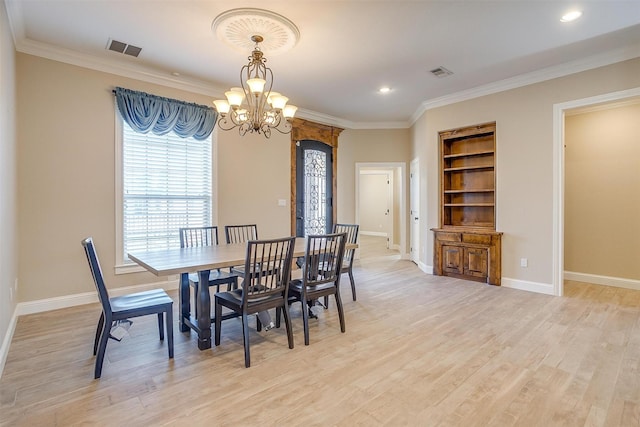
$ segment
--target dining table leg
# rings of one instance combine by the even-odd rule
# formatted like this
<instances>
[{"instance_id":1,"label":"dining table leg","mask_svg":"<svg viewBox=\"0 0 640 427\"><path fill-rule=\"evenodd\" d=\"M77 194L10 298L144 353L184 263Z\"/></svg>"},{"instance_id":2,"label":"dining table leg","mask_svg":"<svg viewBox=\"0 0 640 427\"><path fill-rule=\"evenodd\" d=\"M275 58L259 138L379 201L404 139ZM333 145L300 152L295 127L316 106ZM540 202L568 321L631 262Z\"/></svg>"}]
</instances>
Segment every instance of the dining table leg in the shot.
<instances>
[{"instance_id":1,"label":"dining table leg","mask_svg":"<svg viewBox=\"0 0 640 427\"><path fill-rule=\"evenodd\" d=\"M210 270L198 271L200 285L198 288L197 309L198 343L198 348L201 350L210 349L212 345L211 340L211 312L209 288L206 284L209 282Z\"/></svg>"},{"instance_id":2,"label":"dining table leg","mask_svg":"<svg viewBox=\"0 0 640 427\"><path fill-rule=\"evenodd\" d=\"M189 284L188 273L183 273L180 275L179 292L179 302L180 310L179 323L179 327L181 332L187 332L190 330L189 326L185 323L185 319L189 319L191 311L190 302L190 293Z\"/></svg>"}]
</instances>

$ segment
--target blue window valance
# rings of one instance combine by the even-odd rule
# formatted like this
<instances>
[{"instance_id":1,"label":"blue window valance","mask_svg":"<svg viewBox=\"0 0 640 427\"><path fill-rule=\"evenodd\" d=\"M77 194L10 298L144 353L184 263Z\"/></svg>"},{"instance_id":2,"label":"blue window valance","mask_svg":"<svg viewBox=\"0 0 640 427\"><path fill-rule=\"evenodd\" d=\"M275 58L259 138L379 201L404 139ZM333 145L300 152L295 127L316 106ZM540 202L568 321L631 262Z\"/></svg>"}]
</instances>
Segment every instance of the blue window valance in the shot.
<instances>
[{"instance_id":1,"label":"blue window valance","mask_svg":"<svg viewBox=\"0 0 640 427\"><path fill-rule=\"evenodd\" d=\"M213 130L217 117L217 113L213 108L196 104L157 96L137 91L116 87L114 91L118 108L122 117L132 129L143 134L150 131L158 135L163 135L171 131L184 138L191 137L200 140L207 139Z\"/></svg>"}]
</instances>

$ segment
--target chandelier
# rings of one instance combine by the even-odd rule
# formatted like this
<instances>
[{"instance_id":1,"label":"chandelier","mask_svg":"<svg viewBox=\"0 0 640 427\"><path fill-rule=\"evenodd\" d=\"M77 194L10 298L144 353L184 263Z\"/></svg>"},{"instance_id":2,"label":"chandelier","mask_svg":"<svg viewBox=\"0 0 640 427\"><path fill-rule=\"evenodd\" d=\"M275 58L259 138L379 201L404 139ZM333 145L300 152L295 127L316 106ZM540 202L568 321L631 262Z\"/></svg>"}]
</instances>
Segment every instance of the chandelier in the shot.
<instances>
[{"instance_id":1,"label":"chandelier","mask_svg":"<svg viewBox=\"0 0 640 427\"><path fill-rule=\"evenodd\" d=\"M240 72L240 81L241 87L232 87L229 91L225 92L226 100L217 100L213 101L216 110L219 114L218 126L226 131L238 128L240 135L244 135L248 132L262 134L269 139L272 128L284 134L291 132L291 121L298 107L287 104L288 98L280 93L272 91L273 79L273 71L265 65L267 60L264 56L259 45L265 39L260 35L253 34L251 39L256 44L249 58L248 64L243 66Z\"/></svg>"}]
</instances>

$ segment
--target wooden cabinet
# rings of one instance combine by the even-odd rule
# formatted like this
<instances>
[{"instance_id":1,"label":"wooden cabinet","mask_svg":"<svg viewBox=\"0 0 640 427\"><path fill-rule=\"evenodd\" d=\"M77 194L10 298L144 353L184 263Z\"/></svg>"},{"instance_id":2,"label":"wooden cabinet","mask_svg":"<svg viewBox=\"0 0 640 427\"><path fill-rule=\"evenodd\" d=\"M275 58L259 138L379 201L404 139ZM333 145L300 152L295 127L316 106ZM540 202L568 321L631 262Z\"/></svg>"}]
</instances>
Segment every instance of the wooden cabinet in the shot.
<instances>
[{"instance_id":1,"label":"wooden cabinet","mask_svg":"<svg viewBox=\"0 0 640 427\"><path fill-rule=\"evenodd\" d=\"M449 229L431 229L434 233L434 275L445 275L497 285L501 285L501 232L479 230L453 231Z\"/></svg>"},{"instance_id":2,"label":"wooden cabinet","mask_svg":"<svg viewBox=\"0 0 640 427\"><path fill-rule=\"evenodd\" d=\"M485 282L495 285L500 285L501 266L501 233L495 231L495 203L496 199L495 142L496 122L439 132L440 154L440 228L432 229L434 233L434 275L446 275Z\"/></svg>"}]
</instances>

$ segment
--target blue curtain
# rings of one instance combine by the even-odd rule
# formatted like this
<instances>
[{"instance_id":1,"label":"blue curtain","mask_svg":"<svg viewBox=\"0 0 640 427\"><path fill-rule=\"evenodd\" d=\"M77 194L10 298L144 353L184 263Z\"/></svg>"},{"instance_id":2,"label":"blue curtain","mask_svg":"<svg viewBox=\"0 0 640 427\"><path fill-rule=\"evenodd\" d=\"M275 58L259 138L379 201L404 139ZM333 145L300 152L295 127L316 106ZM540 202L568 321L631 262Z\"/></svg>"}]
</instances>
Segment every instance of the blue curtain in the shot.
<instances>
[{"instance_id":1,"label":"blue curtain","mask_svg":"<svg viewBox=\"0 0 640 427\"><path fill-rule=\"evenodd\" d=\"M114 91L118 108L122 117L133 130L142 133L154 132L154 134L163 135L171 131L182 137L192 137L198 140L204 140L212 133L217 117L217 113L213 108L205 106L157 96L120 87L116 87Z\"/></svg>"}]
</instances>

